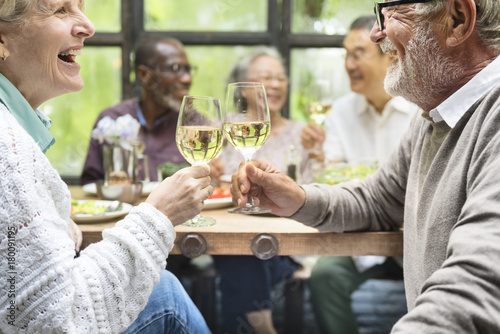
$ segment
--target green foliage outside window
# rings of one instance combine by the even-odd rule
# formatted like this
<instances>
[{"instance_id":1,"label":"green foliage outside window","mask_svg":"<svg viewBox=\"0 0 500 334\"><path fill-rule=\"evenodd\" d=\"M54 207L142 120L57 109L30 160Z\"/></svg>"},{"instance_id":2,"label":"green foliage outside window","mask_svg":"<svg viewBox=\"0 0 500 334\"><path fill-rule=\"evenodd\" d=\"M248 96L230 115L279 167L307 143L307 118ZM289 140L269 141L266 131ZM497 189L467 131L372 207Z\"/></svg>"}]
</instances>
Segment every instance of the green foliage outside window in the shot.
<instances>
[{"instance_id":1,"label":"green foliage outside window","mask_svg":"<svg viewBox=\"0 0 500 334\"><path fill-rule=\"evenodd\" d=\"M85 13L87 17L91 20L97 32L120 32L121 28L121 0L85 0Z\"/></svg>"},{"instance_id":2,"label":"green foliage outside window","mask_svg":"<svg viewBox=\"0 0 500 334\"><path fill-rule=\"evenodd\" d=\"M144 0L145 15L144 19L145 23L145 30L154 31L168 30L173 31L246 31L259 32L267 30L267 0L194 0L173 1L159 0Z\"/></svg>"},{"instance_id":3,"label":"green foliage outside window","mask_svg":"<svg viewBox=\"0 0 500 334\"><path fill-rule=\"evenodd\" d=\"M304 33L333 34L345 34L353 20L362 15L366 15L373 14L373 6L374 0L293 0L292 32L297 34Z\"/></svg>"}]
</instances>

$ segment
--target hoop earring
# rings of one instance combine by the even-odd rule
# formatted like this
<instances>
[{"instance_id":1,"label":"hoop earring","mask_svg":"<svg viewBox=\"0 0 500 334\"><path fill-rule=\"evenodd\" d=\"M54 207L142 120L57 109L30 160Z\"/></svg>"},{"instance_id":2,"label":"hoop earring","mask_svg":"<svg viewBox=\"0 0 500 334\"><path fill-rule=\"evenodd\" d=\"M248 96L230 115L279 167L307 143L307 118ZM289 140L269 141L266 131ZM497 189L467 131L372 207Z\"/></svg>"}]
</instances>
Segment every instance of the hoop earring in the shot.
<instances>
[{"instance_id":1,"label":"hoop earring","mask_svg":"<svg viewBox=\"0 0 500 334\"><path fill-rule=\"evenodd\" d=\"M5 53L4 51L2 58L3 62L4 61L8 58L7 57Z\"/></svg>"}]
</instances>

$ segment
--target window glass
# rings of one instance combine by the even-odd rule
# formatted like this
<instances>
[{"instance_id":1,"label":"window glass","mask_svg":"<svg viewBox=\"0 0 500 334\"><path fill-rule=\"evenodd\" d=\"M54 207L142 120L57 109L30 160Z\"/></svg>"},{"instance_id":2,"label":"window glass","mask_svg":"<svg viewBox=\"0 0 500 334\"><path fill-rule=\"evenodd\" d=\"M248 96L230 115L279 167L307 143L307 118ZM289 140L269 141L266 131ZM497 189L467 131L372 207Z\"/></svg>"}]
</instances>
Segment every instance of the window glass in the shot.
<instances>
[{"instance_id":1,"label":"window glass","mask_svg":"<svg viewBox=\"0 0 500 334\"><path fill-rule=\"evenodd\" d=\"M308 48L304 49L294 49L291 53L290 95L290 116L292 119L306 122L310 122L306 109L308 102L308 91L317 80L326 80L330 82L330 91L332 99L336 99L350 91L349 86L349 82L344 65L344 60L345 50L342 48Z\"/></svg>"},{"instance_id":2,"label":"window glass","mask_svg":"<svg viewBox=\"0 0 500 334\"><path fill-rule=\"evenodd\" d=\"M373 8L374 0L293 0L292 15L292 33L299 33L338 34L345 34L353 20L360 16L373 14Z\"/></svg>"},{"instance_id":3,"label":"window glass","mask_svg":"<svg viewBox=\"0 0 500 334\"><path fill-rule=\"evenodd\" d=\"M96 32L121 32L121 0L85 0L85 14L91 21L94 25Z\"/></svg>"},{"instance_id":4,"label":"window glass","mask_svg":"<svg viewBox=\"0 0 500 334\"><path fill-rule=\"evenodd\" d=\"M191 95L213 96L221 98L221 102L224 106L225 90L228 84L227 79L230 71L237 60L247 54L253 48L248 46L186 46L185 49L191 64L197 66L197 70L193 77L190 92Z\"/></svg>"},{"instance_id":5,"label":"window glass","mask_svg":"<svg viewBox=\"0 0 500 334\"><path fill-rule=\"evenodd\" d=\"M268 5L267 0L217 0L213 1L199 0L144 0L144 23L146 31L160 31L164 30L171 31L218 31L223 32L246 31L258 32L267 31L267 21Z\"/></svg>"},{"instance_id":6,"label":"window glass","mask_svg":"<svg viewBox=\"0 0 500 334\"><path fill-rule=\"evenodd\" d=\"M85 159L92 129L96 119L101 110L119 102L121 98L121 50L117 47L88 47L83 48L83 54L76 59L81 66L81 75L85 83L84 87L80 92L67 94L51 100L42 105L42 109L52 120L51 134L56 138L56 143L47 152L47 156L60 175L72 177L79 177L81 173Z\"/></svg>"}]
</instances>

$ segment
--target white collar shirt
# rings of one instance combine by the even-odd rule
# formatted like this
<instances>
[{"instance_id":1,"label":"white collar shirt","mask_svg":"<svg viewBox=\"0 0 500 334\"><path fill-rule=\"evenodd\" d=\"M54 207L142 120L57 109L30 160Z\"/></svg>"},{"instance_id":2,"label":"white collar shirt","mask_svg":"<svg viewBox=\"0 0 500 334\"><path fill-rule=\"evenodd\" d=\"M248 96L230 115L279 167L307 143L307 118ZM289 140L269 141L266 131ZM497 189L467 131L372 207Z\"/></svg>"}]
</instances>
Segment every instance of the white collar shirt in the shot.
<instances>
[{"instance_id":1,"label":"white collar shirt","mask_svg":"<svg viewBox=\"0 0 500 334\"><path fill-rule=\"evenodd\" d=\"M406 131L414 114L420 112L420 108L400 97L392 98L385 106L381 114L376 111L373 105L368 102L364 96L356 93L350 93L335 101L325 123L326 138L323 146L326 159L333 161L344 161L349 163L370 162L377 162L382 163L386 161L392 152L397 146L401 137Z\"/></svg>"},{"instance_id":2,"label":"white collar shirt","mask_svg":"<svg viewBox=\"0 0 500 334\"><path fill-rule=\"evenodd\" d=\"M444 120L450 128L453 128L471 106L495 86L500 80L500 57L498 57L468 82L448 98L436 108L430 111L429 115L435 123Z\"/></svg>"}]
</instances>

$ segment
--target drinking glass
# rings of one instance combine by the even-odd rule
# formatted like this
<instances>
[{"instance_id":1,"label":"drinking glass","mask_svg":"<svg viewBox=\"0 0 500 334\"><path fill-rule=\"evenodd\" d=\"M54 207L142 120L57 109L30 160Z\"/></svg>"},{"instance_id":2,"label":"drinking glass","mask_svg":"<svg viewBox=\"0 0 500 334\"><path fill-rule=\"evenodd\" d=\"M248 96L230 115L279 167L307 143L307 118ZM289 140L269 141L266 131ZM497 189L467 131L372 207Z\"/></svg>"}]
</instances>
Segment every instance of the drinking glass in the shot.
<instances>
[{"instance_id":1,"label":"drinking glass","mask_svg":"<svg viewBox=\"0 0 500 334\"><path fill-rule=\"evenodd\" d=\"M180 152L187 161L193 166L202 164L206 164L216 157L222 148L223 138L223 133L222 126L223 122L220 99L214 97L198 96L184 96L179 113L176 134L176 143ZM211 226L215 224L215 219L208 217L197 215L182 225L200 227Z\"/></svg>"},{"instance_id":2,"label":"drinking glass","mask_svg":"<svg viewBox=\"0 0 500 334\"><path fill-rule=\"evenodd\" d=\"M265 89L262 83L250 82L229 83L227 89L223 128L226 138L231 145L243 155L246 164L251 160L252 156L265 142L270 132L270 117ZM255 206L251 194L250 190L247 195L247 202L246 207L227 210L231 213L256 214L262 214L269 213L272 211Z\"/></svg>"},{"instance_id":3,"label":"drinking glass","mask_svg":"<svg viewBox=\"0 0 500 334\"><path fill-rule=\"evenodd\" d=\"M311 119L319 126L323 126L327 116L331 110L332 106L332 98L331 85L329 80L323 79L318 79L311 85L308 98L309 102L307 106L307 111ZM315 143L315 145L311 153L318 155L322 155L322 148L319 143Z\"/></svg>"}]
</instances>

